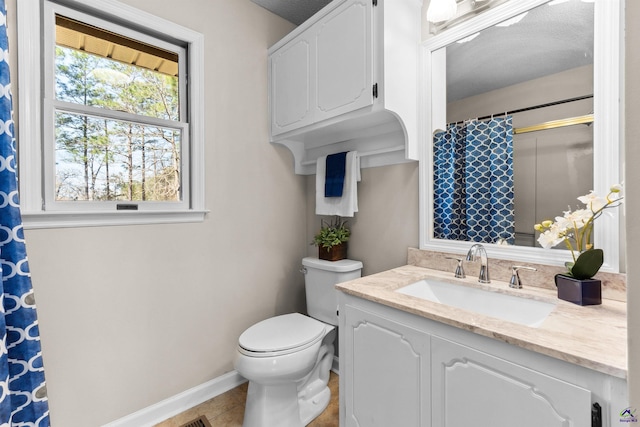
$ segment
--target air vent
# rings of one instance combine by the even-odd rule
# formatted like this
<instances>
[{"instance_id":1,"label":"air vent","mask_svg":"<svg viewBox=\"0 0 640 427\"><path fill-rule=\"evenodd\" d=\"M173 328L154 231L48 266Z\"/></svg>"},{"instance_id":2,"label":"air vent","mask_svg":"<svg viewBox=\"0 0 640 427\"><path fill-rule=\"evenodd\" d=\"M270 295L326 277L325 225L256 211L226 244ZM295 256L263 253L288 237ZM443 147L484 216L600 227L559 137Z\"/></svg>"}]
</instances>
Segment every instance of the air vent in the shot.
<instances>
[{"instance_id":1,"label":"air vent","mask_svg":"<svg viewBox=\"0 0 640 427\"><path fill-rule=\"evenodd\" d=\"M205 416L201 416L198 418L181 425L181 426L178 427L212 427L212 426L209 422Z\"/></svg>"}]
</instances>

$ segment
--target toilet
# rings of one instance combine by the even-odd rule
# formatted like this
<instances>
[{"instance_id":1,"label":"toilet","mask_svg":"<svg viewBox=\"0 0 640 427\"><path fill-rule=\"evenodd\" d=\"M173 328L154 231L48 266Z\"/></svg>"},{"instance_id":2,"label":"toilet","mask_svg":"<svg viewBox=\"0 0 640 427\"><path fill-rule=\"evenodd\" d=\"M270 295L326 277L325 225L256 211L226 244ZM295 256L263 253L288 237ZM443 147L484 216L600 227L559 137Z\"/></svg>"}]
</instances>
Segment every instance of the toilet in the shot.
<instances>
[{"instance_id":1,"label":"toilet","mask_svg":"<svg viewBox=\"0 0 640 427\"><path fill-rule=\"evenodd\" d=\"M298 313L291 313L270 318L254 324L240 335L234 364L237 371L249 381L243 427L300 427L308 424L325 410L330 400L330 391L327 385L334 357L334 344L337 333L338 316L337 291L333 288L335 284L361 277L362 262L353 260L328 261L309 257L302 259L308 316Z\"/></svg>"}]
</instances>

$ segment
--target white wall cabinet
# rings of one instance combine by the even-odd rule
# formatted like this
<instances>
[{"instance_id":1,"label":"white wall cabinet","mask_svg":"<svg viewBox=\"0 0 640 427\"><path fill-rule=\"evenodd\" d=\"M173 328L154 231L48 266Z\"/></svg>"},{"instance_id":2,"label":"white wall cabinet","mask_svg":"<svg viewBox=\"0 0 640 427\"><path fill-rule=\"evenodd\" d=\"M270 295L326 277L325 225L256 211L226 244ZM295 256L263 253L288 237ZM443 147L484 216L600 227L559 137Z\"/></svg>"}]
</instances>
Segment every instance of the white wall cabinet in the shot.
<instances>
[{"instance_id":1,"label":"white wall cabinet","mask_svg":"<svg viewBox=\"0 0 640 427\"><path fill-rule=\"evenodd\" d=\"M370 154L372 158L360 163L365 167L417 159L417 98L418 48L420 40L420 0L333 0L332 2L288 35L269 50L269 83L271 141L287 146L294 153L296 173L315 173L315 160L321 155L352 150Z\"/></svg>"},{"instance_id":2,"label":"white wall cabinet","mask_svg":"<svg viewBox=\"0 0 640 427\"><path fill-rule=\"evenodd\" d=\"M293 130L370 105L373 101L372 86L372 42L371 31L373 6L370 0L343 0L338 6L312 26L301 33L292 41L275 52L270 56L271 80L271 104L272 135L277 135Z\"/></svg>"},{"instance_id":3,"label":"white wall cabinet","mask_svg":"<svg viewBox=\"0 0 640 427\"><path fill-rule=\"evenodd\" d=\"M343 3L325 17L317 24L316 37L317 48L316 81L315 89L317 94L316 111L316 121L320 121L373 104L372 39L372 12L373 6L371 0L351 0Z\"/></svg>"},{"instance_id":4,"label":"white wall cabinet","mask_svg":"<svg viewBox=\"0 0 640 427\"><path fill-rule=\"evenodd\" d=\"M340 409L341 425L362 427L386 425L449 427L510 427L516 425L524 427L587 427L592 425L591 412L594 402L602 407L602 426L611 427L620 423L619 413L626 405L626 381L614 377L408 313L341 293L340 298Z\"/></svg>"},{"instance_id":5,"label":"white wall cabinet","mask_svg":"<svg viewBox=\"0 0 640 427\"><path fill-rule=\"evenodd\" d=\"M283 132L312 123L314 118L311 110L312 96L312 81L315 71L311 61L315 53L312 47L311 32L301 34L298 39L278 51L270 58L271 76L271 81L270 85L272 93L271 102L271 108L272 134L276 135Z\"/></svg>"}]
</instances>

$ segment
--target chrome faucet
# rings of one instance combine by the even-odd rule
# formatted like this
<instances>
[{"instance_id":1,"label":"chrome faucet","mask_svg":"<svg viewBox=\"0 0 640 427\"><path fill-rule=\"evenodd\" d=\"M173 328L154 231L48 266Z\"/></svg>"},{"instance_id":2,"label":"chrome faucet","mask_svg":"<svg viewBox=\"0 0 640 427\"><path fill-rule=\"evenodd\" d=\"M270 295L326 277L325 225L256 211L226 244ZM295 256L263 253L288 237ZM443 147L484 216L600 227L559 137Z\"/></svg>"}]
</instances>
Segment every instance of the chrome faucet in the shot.
<instances>
[{"instance_id":1,"label":"chrome faucet","mask_svg":"<svg viewBox=\"0 0 640 427\"><path fill-rule=\"evenodd\" d=\"M488 259L486 251L483 245L479 244L474 244L469 250L466 257L466 261L477 261L479 256L480 258L481 266L478 281L481 283L490 283L489 268L488 263Z\"/></svg>"},{"instance_id":2,"label":"chrome faucet","mask_svg":"<svg viewBox=\"0 0 640 427\"><path fill-rule=\"evenodd\" d=\"M452 257L444 257L447 259L451 259L457 261L457 266L455 270L454 276L457 278L466 278L466 277L463 266L463 259Z\"/></svg>"},{"instance_id":3,"label":"chrome faucet","mask_svg":"<svg viewBox=\"0 0 640 427\"><path fill-rule=\"evenodd\" d=\"M532 267L524 266L512 266L512 274L509 285L512 288L518 289L522 289L522 283L519 274L519 270L522 269L533 271L537 271L537 269Z\"/></svg>"}]
</instances>

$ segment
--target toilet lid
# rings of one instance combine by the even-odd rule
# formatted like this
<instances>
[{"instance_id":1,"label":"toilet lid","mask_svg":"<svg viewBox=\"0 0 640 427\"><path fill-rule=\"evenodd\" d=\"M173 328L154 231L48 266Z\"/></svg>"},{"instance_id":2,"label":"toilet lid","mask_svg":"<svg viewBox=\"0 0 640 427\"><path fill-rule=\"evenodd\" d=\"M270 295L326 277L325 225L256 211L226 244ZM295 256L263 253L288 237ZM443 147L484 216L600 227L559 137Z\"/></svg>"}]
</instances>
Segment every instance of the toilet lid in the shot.
<instances>
[{"instance_id":1,"label":"toilet lid","mask_svg":"<svg viewBox=\"0 0 640 427\"><path fill-rule=\"evenodd\" d=\"M303 346L308 343L315 341L323 335L325 330L325 324L314 319L298 313L293 313L282 315L264 320L250 327L239 336L239 345L246 350L253 352L275 352L287 350Z\"/></svg>"}]
</instances>

